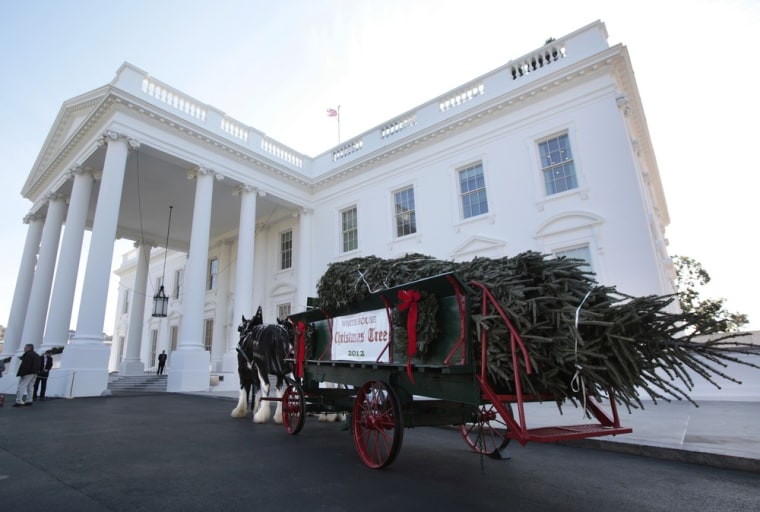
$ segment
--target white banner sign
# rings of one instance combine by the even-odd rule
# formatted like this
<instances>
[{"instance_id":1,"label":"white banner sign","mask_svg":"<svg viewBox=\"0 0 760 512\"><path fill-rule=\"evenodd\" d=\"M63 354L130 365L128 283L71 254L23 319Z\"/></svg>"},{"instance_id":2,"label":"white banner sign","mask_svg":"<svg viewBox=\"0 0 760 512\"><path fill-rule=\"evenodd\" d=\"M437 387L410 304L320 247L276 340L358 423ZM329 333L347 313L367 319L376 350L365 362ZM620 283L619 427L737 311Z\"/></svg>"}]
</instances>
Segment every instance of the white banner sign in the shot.
<instances>
[{"instance_id":1,"label":"white banner sign","mask_svg":"<svg viewBox=\"0 0 760 512\"><path fill-rule=\"evenodd\" d=\"M338 360L390 362L390 349L385 350L390 338L390 328L387 314L384 308L352 315L336 317L333 322L333 329L331 359Z\"/></svg>"}]
</instances>

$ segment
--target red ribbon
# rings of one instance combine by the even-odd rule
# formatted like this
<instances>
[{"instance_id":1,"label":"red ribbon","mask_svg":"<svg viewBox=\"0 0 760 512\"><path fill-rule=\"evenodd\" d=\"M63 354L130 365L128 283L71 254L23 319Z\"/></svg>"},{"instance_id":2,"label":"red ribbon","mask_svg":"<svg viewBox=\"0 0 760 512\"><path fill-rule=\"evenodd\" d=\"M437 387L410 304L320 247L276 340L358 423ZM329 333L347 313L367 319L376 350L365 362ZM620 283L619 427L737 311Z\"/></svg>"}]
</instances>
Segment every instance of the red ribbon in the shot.
<instances>
[{"instance_id":1,"label":"red ribbon","mask_svg":"<svg viewBox=\"0 0 760 512\"><path fill-rule=\"evenodd\" d=\"M297 336L296 359L296 370L295 368L296 377L300 379L303 375L303 368L305 352L305 335L306 327L303 321L299 321L297 325Z\"/></svg>"},{"instance_id":2,"label":"red ribbon","mask_svg":"<svg viewBox=\"0 0 760 512\"><path fill-rule=\"evenodd\" d=\"M398 306L399 311L402 312L409 310L407 318L408 347L407 374L411 382L414 383L412 375L411 361L415 354L417 349L416 344L416 326L418 315L418 302L421 298L420 292L414 290L399 290L398 295L400 302Z\"/></svg>"}]
</instances>

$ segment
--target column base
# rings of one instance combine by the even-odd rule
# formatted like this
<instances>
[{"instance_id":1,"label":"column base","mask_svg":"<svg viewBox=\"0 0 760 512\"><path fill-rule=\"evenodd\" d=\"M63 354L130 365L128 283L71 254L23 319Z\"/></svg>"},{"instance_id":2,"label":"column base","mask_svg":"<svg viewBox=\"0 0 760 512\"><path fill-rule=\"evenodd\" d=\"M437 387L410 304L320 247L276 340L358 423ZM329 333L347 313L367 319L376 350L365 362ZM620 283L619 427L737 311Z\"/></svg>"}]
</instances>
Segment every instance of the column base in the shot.
<instances>
[{"instance_id":1,"label":"column base","mask_svg":"<svg viewBox=\"0 0 760 512\"><path fill-rule=\"evenodd\" d=\"M167 387L167 392L185 392L208 391L210 387L210 357L209 352L202 350L194 350L186 351L178 350L171 353L170 359L171 365L168 372Z\"/></svg>"},{"instance_id":2,"label":"column base","mask_svg":"<svg viewBox=\"0 0 760 512\"><path fill-rule=\"evenodd\" d=\"M52 396L60 396L68 398L102 396L110 394L107 388L108 384L108 363L110 355L110 348L102 343L88 343L84 344L71 344L66 346L61 356L61 364L59 369L52 371L48 381L47 395Z\"/></svg>"},{"instance_id":3,"label":"column base","mask_svg":"<svg viewBox=\"0 0 760 512\"><path fill-rule=\"evenodd\" d=\"M123 361L120 366L119 375L124 376L137 376L144 375L145 371L145 365L140 361Z\"/></svg>"}]
</instances>

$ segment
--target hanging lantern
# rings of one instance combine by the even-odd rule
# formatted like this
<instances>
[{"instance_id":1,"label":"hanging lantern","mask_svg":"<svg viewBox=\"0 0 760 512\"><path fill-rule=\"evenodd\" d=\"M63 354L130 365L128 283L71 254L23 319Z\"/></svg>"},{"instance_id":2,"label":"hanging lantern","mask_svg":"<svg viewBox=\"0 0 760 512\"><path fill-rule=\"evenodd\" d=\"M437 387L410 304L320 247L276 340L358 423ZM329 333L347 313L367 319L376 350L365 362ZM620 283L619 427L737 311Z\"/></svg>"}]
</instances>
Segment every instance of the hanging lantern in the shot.
<instances>
[{"instance_id":1,"label":"hanging lantern","mask_svg":"<svg viewBox=\"0 0 760 512\"><path fill-rule=\"evenodd\" d=\"M169 298L165 294L163 285L161 285L159 291L153 298L153 302L152 317L166 317L168 310L168 302Z\"/></svg>"},{"instance_id":2,"label":"hanging lantern","mask_svg":"<svg viewBox=\"0 0 760 512\"><path fill-rule=\"evenodd\" d=\"M168 312L168 298L165 293L163 284L165 275L166 264L166 260L168 252L168 245L172 211L173 206L170 206L166 240L164 263L161 281L161 285L157 294L153 298L153 302L152 317L166 317Z\"/></svg>"}]
</instances>

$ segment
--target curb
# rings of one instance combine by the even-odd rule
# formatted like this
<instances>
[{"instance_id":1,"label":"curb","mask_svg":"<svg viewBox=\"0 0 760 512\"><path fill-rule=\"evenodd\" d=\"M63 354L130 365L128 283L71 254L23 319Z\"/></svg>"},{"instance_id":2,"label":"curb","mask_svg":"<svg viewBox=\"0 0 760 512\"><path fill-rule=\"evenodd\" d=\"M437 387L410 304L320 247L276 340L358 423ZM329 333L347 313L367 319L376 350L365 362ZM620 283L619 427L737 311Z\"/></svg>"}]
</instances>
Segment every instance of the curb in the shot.
<instances>
[{"instance_id":1,"label":"curb","mask_svg":"<svg viewBox=\"0 0 760 512\"><path fill-rule=\"evenodd\" d=\"M595 439L584 439L580 440L566 441L557 444L575 447L600 450L671 461L702 465L726 469L760 473L760 460L716 453L700 452L670 447L641 444L635 444Z\"/></svg>"}]
</instances>

